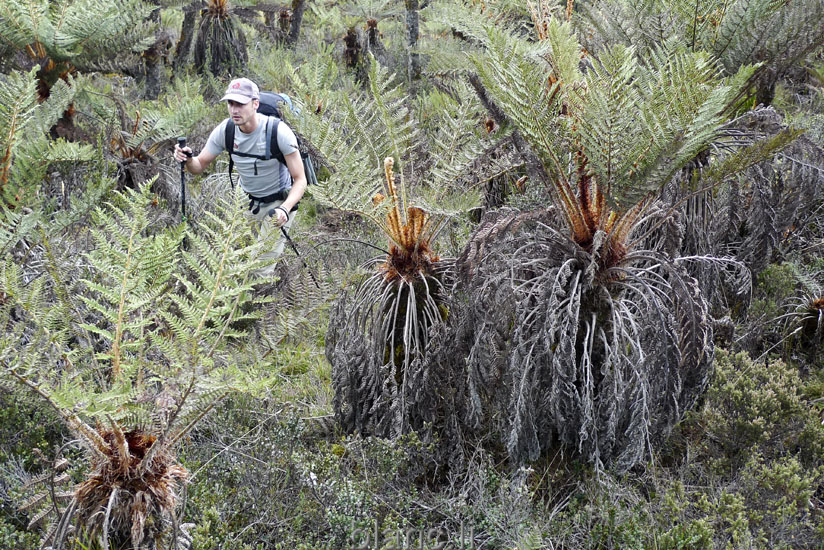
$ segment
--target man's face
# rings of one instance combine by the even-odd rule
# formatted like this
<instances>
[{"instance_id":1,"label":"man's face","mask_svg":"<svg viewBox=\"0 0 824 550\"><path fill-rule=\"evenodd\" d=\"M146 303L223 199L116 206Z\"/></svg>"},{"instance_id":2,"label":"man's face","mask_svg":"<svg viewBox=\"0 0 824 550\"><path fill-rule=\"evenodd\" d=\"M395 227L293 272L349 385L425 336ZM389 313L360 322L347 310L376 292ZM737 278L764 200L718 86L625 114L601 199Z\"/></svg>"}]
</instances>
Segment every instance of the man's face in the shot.
<instances>
[{"instance_id":1,"label":"man's face","mask_svg":"<svg viewBox=\"0 0 824 550\"><path fill-rule=\"evenodd\" d=\"M232 100L227 101L227 106L229 114L236 126L245 126L254 117L260 100L254 99L245 104L240 103Z\"/></svg>"}]
</instances>

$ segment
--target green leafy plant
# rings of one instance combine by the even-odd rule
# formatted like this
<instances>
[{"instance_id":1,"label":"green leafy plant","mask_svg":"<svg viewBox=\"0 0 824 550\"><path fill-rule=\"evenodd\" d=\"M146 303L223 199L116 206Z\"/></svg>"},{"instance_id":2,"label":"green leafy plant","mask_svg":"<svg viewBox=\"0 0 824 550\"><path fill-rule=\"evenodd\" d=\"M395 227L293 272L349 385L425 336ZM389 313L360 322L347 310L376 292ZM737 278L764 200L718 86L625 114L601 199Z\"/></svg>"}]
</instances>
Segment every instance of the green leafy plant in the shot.
<instances>
[{"instance_id":1,"label":"green leafy plant","mask_svg":"<svg viewBox=\"0 0 824 550\"><path fill-rule=\"evenodd\" d=\"M140 547L144 540L160 542L176 521L177 494L188 473L175 461L175 447L231 391L254 389L264 382L254 379L254 367L235 356L231 342L246 335L235 328L232 322L253 316L242 312L252 286L247 275L260 265L258 244L252 244L242 211L243 197L238 193L192 230L153 227L153 200L148 185L116 196L110 204L97 208L91 234L96 247L86 256L88 267L78 280L62 280L57 269L27 285L21 280L21 269L7 259L3 267L1 320L6 327L0 359L3 383L24 385L51 406L83 446L88 467L87 478L72 490L70 500L45 538L58 547L69 534L69 527L75 518L81 528L71 536L80 541ZM63 298L58 308L49 303L55 295ZM78 295L65 292L76 285L84 290ZM189 248L180 250L185 235Z\"/></svg>"},{"instance_id":2,"label":"green leafy plant","mask_svg":"<svg viewBox=\"0 0 824 550\"><path fill-rule=\"evenodd\" d=\"M114 58L133 63L137 55L155 40L149 34L151 29L143 23L152 7L140 0L117 0L110 2L98 2L94 0L71 0L58 2L51 0L12 0L0 6L0 26L3 46L8 53L19 52L24 55L13 58L27 60L16 68L28 70L36 64L38 98L42 100L50 95L52 87L60 80L65 80L76 71L91 71L106 65L111 66Z\"/></svg>"},{"instance_id":3,"label":"green leafy plant","mask_svg":"<svg viewBox=\"0 0 824 550\"><path fill-rule=\"evenodd\" d=\"M50 162L80 162L90 160L94 157L91 146L50 139L49 130L72 101L75 91L71 85L72 79L68 78L67 82L61 81L53 86L49 99L43 102L37 102L36 77L38 66L27 73L16 71L0 79L0 151L0 201L11 207L29 204L45 179Z\"/></svg>"}]
</instances>

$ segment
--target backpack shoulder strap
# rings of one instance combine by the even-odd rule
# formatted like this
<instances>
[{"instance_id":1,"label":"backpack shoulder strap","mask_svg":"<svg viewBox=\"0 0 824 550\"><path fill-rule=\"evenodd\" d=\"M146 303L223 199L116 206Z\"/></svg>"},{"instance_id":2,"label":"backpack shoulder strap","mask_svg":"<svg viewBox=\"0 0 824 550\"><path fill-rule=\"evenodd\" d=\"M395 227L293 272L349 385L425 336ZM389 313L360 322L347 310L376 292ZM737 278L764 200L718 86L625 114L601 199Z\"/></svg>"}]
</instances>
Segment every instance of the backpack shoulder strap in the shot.
<instances>
[{"instance_id":1,"label":"backpack shoulder strap","mask_svg":"<svg viewBox=\"0 0 824 550\"><path fill-rule=\"evenodd\" d=\"M232 177L232 173L234 164L232 155L234 147L234 141L235 125L231 118L228 118L226 124L224 138L224 146L229 156L228 172L230 180L231 187L234 188L234 183Z\"/></svg>"},{"instance_id":2,"label":"backpack shoulder strap","mask_svg":"<svg viewBox=\"0 0 824 550\"><path fill-rule=\"evenodd\" d=\"M286 165L285 157L280 148L277 138L277 134L281 120L280 118L275 117L271 117L273 120L272 128L269 136L268 137L267 149L272 157L273 155L281 164Z\"/></svg>"},{"instance_id":3,"label":"backpack shoulder strap","mask_svg":"<svg viewBox=\"0 0 824 550\"><path fill-rule=\"evenodd\" d=\"M277 140L276 136L279 120L277 117L267 116L265 131L266 140L265 149L265 156L264 160L270 160L273 155L273 147L277 149ZM275 136L273 140L273 135Z\"/></svg>"}]
</instances>

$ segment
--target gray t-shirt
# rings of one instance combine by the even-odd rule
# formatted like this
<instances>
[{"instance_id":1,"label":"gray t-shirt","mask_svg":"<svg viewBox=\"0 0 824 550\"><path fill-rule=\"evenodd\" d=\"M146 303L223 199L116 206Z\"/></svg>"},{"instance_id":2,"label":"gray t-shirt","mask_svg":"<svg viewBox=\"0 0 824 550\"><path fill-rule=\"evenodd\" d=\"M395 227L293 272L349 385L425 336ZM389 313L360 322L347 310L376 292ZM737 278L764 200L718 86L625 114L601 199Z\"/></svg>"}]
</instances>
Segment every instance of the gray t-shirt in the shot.
<instances>
[{"instance_id":1,"label":"gray t-shirt","mask_svg":"<svg viewBox=\"0 0 824 550\"><path fill-rule=\"evenodd\" d=\"M242 189L253 196L261 197L287 190L291 187L291 176L287 167L273 157L269 161L248 157L233 156L236 170L239 175ZM248 135L236 127L234 135L234 151L264 156L266 152L266 125L268 117L256 112L258 123L256 129ZM278 145L284 157L298 150L297 141L294 133L288 125L282 121L278 126L277 139ZM228 118L217 126L211 133L204 149L211 154L217 155L224 151L225 131ZM269 123L274 123L275 118L270 118Z\"/></svg>"}]
</instances>

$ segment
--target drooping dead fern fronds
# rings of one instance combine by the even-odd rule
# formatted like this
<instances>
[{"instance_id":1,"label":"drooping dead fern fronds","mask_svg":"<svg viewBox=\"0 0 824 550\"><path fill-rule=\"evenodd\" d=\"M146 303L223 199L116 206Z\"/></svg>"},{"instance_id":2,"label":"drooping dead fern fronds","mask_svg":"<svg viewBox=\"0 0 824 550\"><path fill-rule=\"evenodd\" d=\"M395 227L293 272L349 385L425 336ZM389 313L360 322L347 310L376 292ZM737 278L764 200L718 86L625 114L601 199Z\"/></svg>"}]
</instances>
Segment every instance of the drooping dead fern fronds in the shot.
<instances>
[{"instance_id":1,"label":"drooping dead fern fronds","mask_svg":"<svg viewBox=\"0 0 824 550\"><path fill-rule=\"evenodd\" d=\"M491 435L506 446L509 456L517 462L533 460L558 444L569 446L593 465L623 470L649 456L650 446L661 439L700 395L708 378L712 360L711 330L705 302L680 261L663 255L656 242L651 250L638 246L622 249L619 256L610 251L610 237L603 229L596 231L587 251L566 231L562 216L554 210L527 214L499 214L481 225L458 264L463 289L454 304L465 304L451 314L452 337L445 340L435 356L441 368L454 368L465 361L467 376L465 422L480 435ZM645 216L639 216L625 229L612 229L631 237L647 224L658 222L665 211L649 206Z\"/></svg>"},{"instance_id":2,"label":"drooping dead fern fronds","mask_svg":"<svg viewBox=\"0 0 824 550\"><path fill-rule=\"evenodd\" d=\"M733 257L744 263L754 279L772 262L789 254L795 249L810 249L822 235L820 220L824 201L824 149L797 130L788 126L779 113L770 107L749 111L722 129L721 139L712 145L713 163L707 157L699 158L688 168L689 178L698 182L714 180L719 165L737 166L739 174L721 181L721 185L689 197L684 197L684 190L668 190L669 201L686 200L683 207L686 231L680 248L683 255L709 255ZM748 302L749 294L727 270L716 271L717 265L696 263L690 267L690 272L700 280L702 288L716 315L724 315L730 310Z\"/></svg>"}]
</instances>

